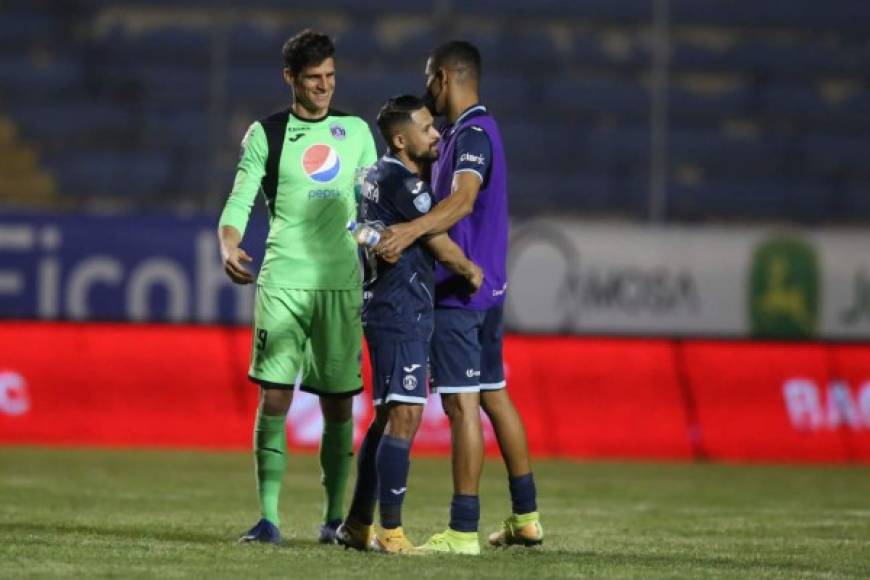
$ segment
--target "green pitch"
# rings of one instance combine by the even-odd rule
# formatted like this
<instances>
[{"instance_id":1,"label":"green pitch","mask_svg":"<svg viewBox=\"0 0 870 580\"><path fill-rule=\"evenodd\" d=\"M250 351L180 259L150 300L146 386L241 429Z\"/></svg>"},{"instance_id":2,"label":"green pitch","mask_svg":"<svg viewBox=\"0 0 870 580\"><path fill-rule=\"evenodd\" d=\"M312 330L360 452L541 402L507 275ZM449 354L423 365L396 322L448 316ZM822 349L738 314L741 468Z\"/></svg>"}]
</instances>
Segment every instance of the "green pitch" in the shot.
<instances>
[{"instance_id":1,"label":"green pitch","mask_svg":"<svg viewBox=\"0 0 870 580\"><path fill-rule=\"evenodd\" d=\"M285 547L237 545L236 538L257 520L251 461L249 455L169 452L17 449L0 448L0 578L94 577L378 578L515 578L538 579L578 577L695 578L870 578L870 468L760 467L710 465L537 462L536 470L546 541L541 549L484 550L482 557L396 557L358 553L315 543L321 497L315 456L293 457L286 476L282 516ZM413 463L405 521L409 536L419 543L446 525L450 495L449 466L445 460L418 459ZM486 465L482 490L482 526L488 532L506 515L508 500L502 466L492 461Z\"/></svg>"}]
</instances>

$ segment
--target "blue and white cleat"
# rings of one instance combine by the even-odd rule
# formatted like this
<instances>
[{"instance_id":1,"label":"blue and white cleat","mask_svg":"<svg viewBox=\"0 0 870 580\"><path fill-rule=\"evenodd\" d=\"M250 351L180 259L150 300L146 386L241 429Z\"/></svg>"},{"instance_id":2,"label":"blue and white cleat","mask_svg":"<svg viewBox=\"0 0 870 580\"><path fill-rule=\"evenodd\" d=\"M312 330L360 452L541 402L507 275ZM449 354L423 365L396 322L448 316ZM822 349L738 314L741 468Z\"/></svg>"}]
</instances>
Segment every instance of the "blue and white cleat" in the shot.
<instances>
[{"instance_id":1,"label":"blue and white cleat","mask_svg":"<svg viewBox=\"0 0 870 580\"><path fill-rule=\"evenodd\" d=\"M322 544L333 544L337 543L336 538L336 532L343 520L335 520L321 524L318 541Z\"/></svg>"},{"instance_id":2,"label":"blue and white cleat","mask_svg":"<svg viewBox=\"0 0 870 580\"><path fill-rule=\"evenodd\" d=\"M266 543L280 545L282 541L279 529L267 519L263 518L253 527L239 539L239 543L246 543L253 542Z\"/></svg>"}]
</instances>

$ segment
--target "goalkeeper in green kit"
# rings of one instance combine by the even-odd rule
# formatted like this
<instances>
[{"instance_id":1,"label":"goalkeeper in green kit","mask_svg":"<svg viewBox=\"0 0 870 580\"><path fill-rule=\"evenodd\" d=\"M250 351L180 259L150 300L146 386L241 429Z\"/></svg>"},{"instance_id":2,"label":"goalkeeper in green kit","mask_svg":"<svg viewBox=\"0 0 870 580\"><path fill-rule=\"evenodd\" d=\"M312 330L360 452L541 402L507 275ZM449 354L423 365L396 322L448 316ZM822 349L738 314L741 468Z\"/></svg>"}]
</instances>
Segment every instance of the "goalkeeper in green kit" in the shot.
<instances>
[{"instance_id":1,"label":"goalkeeper in green kit","mask_svg":"<svg viewBox=\"0 0 870 580\"><path fill-rule=\"evenodd\" d=\"M324 521L320 531L320 542L331 543L344 512L343 498L352 458L352 397L361 392L361 285L356 244L346 230L347 221L355 218L354 178L357 168L376 163L376 150L369 126L361 119L329 108L335 87L334 45L330 37L306 29L287 41L283 47L284 79L293 92L291 107L252 124L242 142L242 154L232 190L219 221L220 248L225 270L234 283L247 284L255 281L247 266L252 260L239 245L257 192L262 191L269 211L269 228L265 256L257 281L253 341L249 378L259 385L260 396L254 436L254 450L261 519L240 541L280 543L278 501L287 460L286 419L295 387L319 396L324 419L320 455L325 491Z\"/></svg>"}]
</instances>

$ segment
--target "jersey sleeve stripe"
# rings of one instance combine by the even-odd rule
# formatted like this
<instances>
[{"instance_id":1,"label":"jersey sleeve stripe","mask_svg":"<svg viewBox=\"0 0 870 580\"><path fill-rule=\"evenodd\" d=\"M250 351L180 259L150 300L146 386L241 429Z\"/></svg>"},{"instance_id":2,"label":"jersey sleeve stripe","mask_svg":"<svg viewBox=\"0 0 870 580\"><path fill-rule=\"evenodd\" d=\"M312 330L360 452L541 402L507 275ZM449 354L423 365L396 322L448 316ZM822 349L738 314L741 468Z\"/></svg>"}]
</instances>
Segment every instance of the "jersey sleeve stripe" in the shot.
<instances>
[{"instance_id":1,"label":"jersey sleeve stripe","mask_svg":"<svg viewBox=\"0 0 870 580\"><path fill-rule=\"evenodd\" d=\"M465 173L468 172L473 173L479 177L482 183L483 181L483 177L480 172L474 169L468 168L463 168L455 171L454 170L454 175L461 173Z\"/></svg>"}]
</instances>

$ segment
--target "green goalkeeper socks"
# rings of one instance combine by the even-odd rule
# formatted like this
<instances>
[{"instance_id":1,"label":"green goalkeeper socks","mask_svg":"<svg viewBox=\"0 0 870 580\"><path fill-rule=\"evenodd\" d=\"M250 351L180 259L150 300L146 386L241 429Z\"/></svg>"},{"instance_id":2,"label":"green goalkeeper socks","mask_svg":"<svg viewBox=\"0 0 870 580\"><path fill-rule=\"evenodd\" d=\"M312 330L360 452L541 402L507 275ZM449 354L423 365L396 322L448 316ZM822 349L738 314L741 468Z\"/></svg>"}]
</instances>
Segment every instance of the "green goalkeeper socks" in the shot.
<instances>
[{"instance_id":1,"label":"green goalkeeper socks","mask_svg":"<svg viewBox=\"0 0 870 580\"><path fill-rule=\"evenodd\" d=\"M320 449L320 461L322 469L322 481L325 491L324 522L329 522L343 519L344 513L344 495L347 481L349 476L353 454L353 421L349 420L345 422L325 422Z\"/></svg>"},{"instance_id":2,"label":"green goalkeeper socks","mask_svg":"<svg viewBox=\"0 0 870 580\"><path fill-rule=\"evenodd\" d=\"M278 507L278 503L283 477L287 463L286 416L270 416L258 414L254 435L254 444L257 485L262 517L279 526Z\"/></svg>"}]
</instances>

